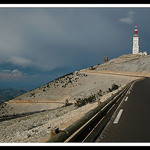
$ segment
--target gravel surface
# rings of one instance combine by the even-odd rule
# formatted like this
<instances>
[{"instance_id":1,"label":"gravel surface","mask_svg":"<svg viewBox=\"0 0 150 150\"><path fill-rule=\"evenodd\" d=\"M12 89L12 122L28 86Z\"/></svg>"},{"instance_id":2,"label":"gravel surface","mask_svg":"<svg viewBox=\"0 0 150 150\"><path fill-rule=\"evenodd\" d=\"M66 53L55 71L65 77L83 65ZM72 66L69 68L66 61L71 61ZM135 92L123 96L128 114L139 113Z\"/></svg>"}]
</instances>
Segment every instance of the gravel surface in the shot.
<instances>
[{"instance_id":1,"label":"gravel surface","mask_svg":"<svg viewBox=\"0 0 150 150\"><path fill-rule=\"evenodd\" d=\"M56 128L60 128L58 129L63 130L74 122L81 118L84 114L98 106L98 102L93 102L95 103L89 103L83 106L78 108L73 105L74 104L65 107L61 107L51 110L34 114L27 116L0 122L0 133L1 131L0 138L0 142L3 143L15 142L19 143L20 142L22 143L27 142L34 143L39 142L37 143L46 142L50 137L50 135L51 129ZM118 91L119 89L100 97L96 100L100 99L102 103L104 101L114 93Z\"/></svg>"}]
</instances>

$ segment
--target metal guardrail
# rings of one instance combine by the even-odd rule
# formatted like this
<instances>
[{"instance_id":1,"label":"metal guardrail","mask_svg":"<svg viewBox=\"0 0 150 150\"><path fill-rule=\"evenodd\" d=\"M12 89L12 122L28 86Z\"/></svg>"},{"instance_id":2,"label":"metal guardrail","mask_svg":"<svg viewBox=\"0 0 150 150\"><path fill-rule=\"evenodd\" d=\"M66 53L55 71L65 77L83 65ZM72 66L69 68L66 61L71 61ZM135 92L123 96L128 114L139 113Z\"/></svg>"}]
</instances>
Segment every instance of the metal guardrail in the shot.
<instances>
[{"instance_id":1,"label":"metal guardrail","mask_svg":"<svg viewBox=\"0 0 150 150\"><path fill-rule=\"evenodd\" d=\"M112 96L108 98L108 99L92 110L85 114L82 118L78 120L68 127L62 131L61 131L53 137L47 141L47 143L50 142L63 142L67 139L72 135L80 128L85 124L93 117L97 114L103 111L101 110L104 109L105 105L107 107L111 107L112 104L113 106L113 103L110 103L114 99L118 99L120 96L127 88L128 87L134 82L136 81L133 81L128 84L121 90L116 93ZM106 114L108 110L106 108L105 112ZM111 104L110 106L109 104L109 103ZM101 119L103 117L102 115Z\"/></svg>"}]
</instances>

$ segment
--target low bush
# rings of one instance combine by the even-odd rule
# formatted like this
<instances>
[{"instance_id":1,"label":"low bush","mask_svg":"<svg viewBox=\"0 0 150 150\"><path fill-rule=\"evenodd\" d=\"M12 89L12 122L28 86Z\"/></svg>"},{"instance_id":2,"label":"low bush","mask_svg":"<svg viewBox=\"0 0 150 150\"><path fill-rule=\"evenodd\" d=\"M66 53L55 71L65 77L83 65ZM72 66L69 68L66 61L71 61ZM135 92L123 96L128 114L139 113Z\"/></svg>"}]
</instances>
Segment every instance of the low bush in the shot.
<instances>
[{"instance_id":1,"label":"low bush","mask_svg":"<svg viewBox=\"0 0 150 150\"><path fill-rule=\"evenodd\" d=\"M113 83L111 88L107 89L110 91L108 92L111 92L119 88L119 85L117 85L114 83Z\"/></svg>"},{"instance_id":2,"label":"low bush","mask_svg":"<svg viewBox=\"0 0 150 150\"><path fill-rule=\"evenodd\" d=\"M77 99L75 103L75 106L80 107L88 103L91 103L95 101L96 99L95 95L94 94L86 98L81 98L83 99L79 98Z\"/></svg>"}]
</instances>

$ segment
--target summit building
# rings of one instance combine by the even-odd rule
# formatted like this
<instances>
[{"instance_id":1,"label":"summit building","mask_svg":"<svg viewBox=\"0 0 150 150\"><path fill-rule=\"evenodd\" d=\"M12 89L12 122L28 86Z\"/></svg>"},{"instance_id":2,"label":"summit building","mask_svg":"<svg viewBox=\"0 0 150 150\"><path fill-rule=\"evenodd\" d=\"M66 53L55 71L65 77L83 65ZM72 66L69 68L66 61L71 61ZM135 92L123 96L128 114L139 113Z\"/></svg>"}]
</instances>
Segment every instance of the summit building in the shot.
<instances>
[{"instance_id":1,"label":"summit building","mask_svg":"<svg viewBox=\"0 0 150 150\"><path fill-rule=\"evenodd\" d=\"M147 55L147 52L140 52L139 45L139 37L137 28L137 24L135 24L135 29L133 39L133 43L132 54L138 54L143 55Z\"/></svg>"}]
</instances>

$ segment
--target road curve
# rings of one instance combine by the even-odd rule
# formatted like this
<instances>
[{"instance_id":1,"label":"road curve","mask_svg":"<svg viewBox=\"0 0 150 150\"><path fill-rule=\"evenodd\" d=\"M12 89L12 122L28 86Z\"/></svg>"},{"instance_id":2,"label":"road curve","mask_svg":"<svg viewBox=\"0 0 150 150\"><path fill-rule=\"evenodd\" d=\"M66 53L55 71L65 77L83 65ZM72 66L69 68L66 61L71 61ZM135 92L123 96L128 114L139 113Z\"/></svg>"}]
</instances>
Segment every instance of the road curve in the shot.
<instances>
[{"instance_id":1,"label":"road curve","mask_svg":"<svg viewBox=\"0 0 150 150\"><path fill-rule=\"evenodd\" d=\"M96 140L95 142L150 142L150 78L146 78L143 80L141 80L137 82L132 86L131 87L128 93L121 103L120 107L118 107L116 111L107 125L103 131L100 135Z\"/></svg>"}]
</instances>

